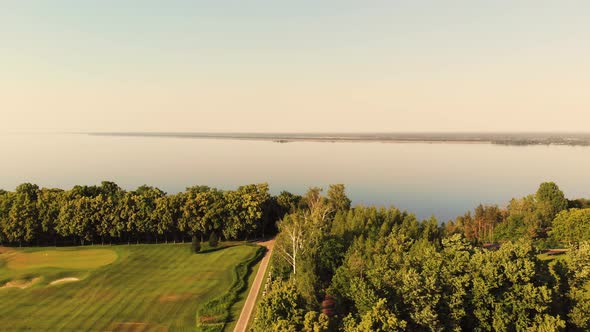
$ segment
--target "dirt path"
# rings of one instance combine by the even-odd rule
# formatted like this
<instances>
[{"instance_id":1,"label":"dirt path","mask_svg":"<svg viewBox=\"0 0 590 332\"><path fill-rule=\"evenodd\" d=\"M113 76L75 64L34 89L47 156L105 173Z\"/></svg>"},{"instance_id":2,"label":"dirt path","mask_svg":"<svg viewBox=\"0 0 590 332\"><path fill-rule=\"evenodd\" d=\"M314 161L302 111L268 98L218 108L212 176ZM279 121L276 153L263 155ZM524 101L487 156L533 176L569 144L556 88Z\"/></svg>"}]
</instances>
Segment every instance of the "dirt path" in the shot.
<instances>
[{"instance_id":1,"label":"dirt path","mask_svg":"<svg viewBox=\"0 0 590 332\"><path fill-rule=\"evenodd\" d=\"M257 243L267 248L268 250L265 255L261 261L260 265L251 288L249 292L240 316L234 329L234 332L245 332L249 321L256 303L256 299L260 289L264 281L265 273L267 269L273 248L274 243L274 239L264 242Z\"/></svg>"}]
</instances>

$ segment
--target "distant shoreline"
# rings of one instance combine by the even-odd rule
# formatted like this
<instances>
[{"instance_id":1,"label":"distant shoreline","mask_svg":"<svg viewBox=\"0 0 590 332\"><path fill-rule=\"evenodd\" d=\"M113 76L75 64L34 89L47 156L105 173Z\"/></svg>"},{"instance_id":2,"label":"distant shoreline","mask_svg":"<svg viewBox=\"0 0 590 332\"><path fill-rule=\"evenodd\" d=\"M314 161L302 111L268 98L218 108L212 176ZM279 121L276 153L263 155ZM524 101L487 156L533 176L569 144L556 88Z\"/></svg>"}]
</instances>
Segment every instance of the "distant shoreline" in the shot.
<instances>
[{"instance_id":1,"label":"distant shoreline","mask_svg":"<svg viewBox=\"0 0 590 332\"><path fill-rule=\"evenodd\" d=\"M269 141L277 143L307 142L334 143L342 142L347 143L357 142L362 143L437 143L478 144L489 144L515 146L544 145L583 146L590 146L590 134L580 133L576 134L542 133L367 133L360 134L344 133L340 134L314 133L305 134L285 133L184 133L162 132L93 132L84 134L95 136L140 137L167 138L208 139L263 141Z\"/></svg>"}]
</instances>

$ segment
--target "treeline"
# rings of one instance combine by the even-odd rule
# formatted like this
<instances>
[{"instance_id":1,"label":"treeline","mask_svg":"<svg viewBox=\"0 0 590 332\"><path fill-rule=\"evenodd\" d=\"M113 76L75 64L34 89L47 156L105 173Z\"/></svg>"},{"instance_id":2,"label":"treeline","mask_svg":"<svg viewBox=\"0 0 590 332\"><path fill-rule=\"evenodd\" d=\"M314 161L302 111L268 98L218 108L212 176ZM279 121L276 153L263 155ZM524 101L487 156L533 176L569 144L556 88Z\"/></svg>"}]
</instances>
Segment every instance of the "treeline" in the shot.
<instances>
[{"instance_id":1,"label":"treeline","mask_svg":"<svg viewBox=\"0 0 590 332\"><path fill-rule=\"evenodd\" d=\"M461 233L469 240L475 243L514 241L523 238L534 241L537 246L546 248L570 245L575 242L590 240L590 201L585 199L568 200L558 186L552 182L541 183L536 193L522 198L515 198L511 200L506 208L501 208L496 205L479 205L473 213L469 212L445 224L444 227L447 234Z\"/></svg>"},{"instance_id":2,"label":"treeline","mask_svg":"<svg viewBox=\"0 0 590 332\"><path fill-rule=\"evenodd\" d=\"M583 138L573 138L553 137L550 138L528 139L525 138L521 139L496 139L492 140L492 144L505 145L515 145L519 146L534 145L555 145L578 146L590 146L590 140Z\"/></svg>"},{"instance_id":3,"label":"treeline","mask_svg":"<svg viewBox=\"0 0 590 332\"><path fill-rule=\"evenodd\" d=\"M279 232L271 265L270 281L256 311L254 331L345 331L350 332L373 331L587 331L590 327L590 296L587 289L590 278L590 242L581 242L562 258L555 260L540 260L538 251L528 235L515 241L505 241L498 250L486 250L459 231L449 231L449 225L440 225L435 218L420 221L412 214L393 208L358 207L350 208L350 201L342 193L335 198L323 197L319 189L311 189L303 198L306 208L299 208L286 215L278 224ZM542 192L536 199L540 215L550 220L559 210L544 205L545 197ZM476 213L476 217L493 219L496 223L505 222L505 217L494 219L505 212L485 209ZM482 237L494 234L494 230L475 224L472 228ZM550 230L540 219L534 233Z\"/></svg>"},{"instance_id":4,"label":"treeline","mask_svg":"<svg viewBox=\"0 0 590 332\"><path fill-rule=\"evenodd\" d=\"M241 239L272 234L276 232L275 222L291 209L293 204L299 204L298 196L285 192L277 196L270 195L267 183L242 186L234 190L220 190L203 186L190 187L178 194L170 195L155 187L142 186L132 191L125 191L113 182L103 182L98 186L76 186L70 190L40 188L36 185L27 183L18 186L14 192L0 191L0 244L27 245L112 243L184 241L194 236L207 239L212 233L225 239Z\"/></svg>"}]
</instances>

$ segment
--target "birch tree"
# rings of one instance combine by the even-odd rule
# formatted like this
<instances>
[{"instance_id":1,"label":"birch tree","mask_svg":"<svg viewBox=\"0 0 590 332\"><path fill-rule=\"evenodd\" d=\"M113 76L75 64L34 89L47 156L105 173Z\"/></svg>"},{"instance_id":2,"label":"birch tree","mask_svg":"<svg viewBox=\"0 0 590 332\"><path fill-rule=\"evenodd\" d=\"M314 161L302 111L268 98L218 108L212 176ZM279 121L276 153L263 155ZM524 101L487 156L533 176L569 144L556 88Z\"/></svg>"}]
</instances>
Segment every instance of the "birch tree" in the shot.
<instances>
[{"instance_id":1,"label":"birch tree","mask_svg":"<svg viewBox=\"0 0 590 332\"><path fill-rule=\"evenodd\" d=\"M309 247L306 241L306 236L308 236L309 229L307 219L299 214L292 214L287 216L277 224L280 231L276 243L276 248L281 257L291 266L294 275L296 275L297 269L297 263L301 256Z\"/></svg>"}]
</instances>

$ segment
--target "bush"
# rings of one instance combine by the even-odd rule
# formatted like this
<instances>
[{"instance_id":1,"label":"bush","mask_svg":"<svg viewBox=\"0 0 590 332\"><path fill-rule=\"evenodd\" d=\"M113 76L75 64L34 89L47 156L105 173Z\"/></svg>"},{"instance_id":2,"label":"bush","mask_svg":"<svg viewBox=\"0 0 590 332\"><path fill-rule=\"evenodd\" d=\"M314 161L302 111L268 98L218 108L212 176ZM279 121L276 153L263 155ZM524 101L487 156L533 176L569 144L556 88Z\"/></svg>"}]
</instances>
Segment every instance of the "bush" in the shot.
<instances>
[{"instance_id":1,"label":"bush","mask_svg":"<svg viewBox=\"0 0 590 332\"><path fill-rule=\"evenodd\" d=\"M215 232L213 232L210 234L209 241L209 246L212 247L217 247L219 242L219 239Z\"/></svg>"},{"instance_id":2,"label":"bush","mask_svg":"<svg viewBox=\"0 0 590 332\"><path fill-rule=\"evenodd\" d=\"M201 246L200 242L194 234L192 237L191 249L193 253L199 253L201 250Z\"/></svg>"}]
</instances>

